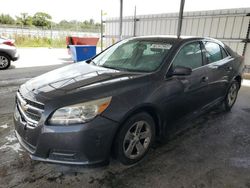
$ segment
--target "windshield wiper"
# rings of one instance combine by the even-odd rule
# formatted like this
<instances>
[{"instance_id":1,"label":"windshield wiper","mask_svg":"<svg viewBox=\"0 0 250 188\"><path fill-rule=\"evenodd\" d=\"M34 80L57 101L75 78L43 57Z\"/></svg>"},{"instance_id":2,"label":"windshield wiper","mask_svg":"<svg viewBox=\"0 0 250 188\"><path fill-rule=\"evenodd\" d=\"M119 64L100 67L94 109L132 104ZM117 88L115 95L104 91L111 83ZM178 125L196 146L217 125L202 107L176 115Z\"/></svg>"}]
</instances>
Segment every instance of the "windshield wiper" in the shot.
<instances>
[{"instance_id":1,"label":"windshield wiper","mask_svg":"<svg viewBox=\"0 0 250 188\"><path fill-rule=\"evenodd\" d=\"M105 68L117 70L122 71L130 71L130 70L122 68L114 67L112 67L103 65L99 67L104 67Z\"/></svg>"},{"instance_id":2,"label":"windshield wiper","mask_svg":"<svg viewBox=\"0 0 250 188\"><path fill-rule=\"evenodd\" d=\"M91 63L95 65L98 65L92 60L94 59L89 59L85 62L89 64Z\"/></svg>"}]
</instances>

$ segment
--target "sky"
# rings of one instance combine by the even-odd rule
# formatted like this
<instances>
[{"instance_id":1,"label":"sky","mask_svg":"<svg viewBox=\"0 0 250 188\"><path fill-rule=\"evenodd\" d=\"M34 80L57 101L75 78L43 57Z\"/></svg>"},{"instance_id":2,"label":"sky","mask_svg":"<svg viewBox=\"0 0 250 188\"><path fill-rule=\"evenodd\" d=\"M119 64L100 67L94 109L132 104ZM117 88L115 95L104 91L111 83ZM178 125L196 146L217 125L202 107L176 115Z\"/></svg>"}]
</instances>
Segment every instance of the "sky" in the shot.
<instances>
[{"instance_id":1,"label":"sky","mask_svg":"<svg viewBox=\"0 0 250 188\"><path fill-rule=\"evenodd\" d=\"M119 8L120 0L0 0L0 13L9 14L14 17L20 15L20 13L25 12L31 15L35 14L37 12L45 12L51 15L54 22L58 22L62 20L77 20L82 21L91 19L91 18L95 20L95 22L100 22L100 11L102 10L106 12L108 17L119 17ZM132 16L134 13L134 7L137 6L137 15L148 14L178 12L180 3L180 0L123 0L124 8L124 16ZM188 11L211 10L216 9L239 8L250 8L250 0L186 0L185 3L184 11Z\"/></svg>"}]
</instances>

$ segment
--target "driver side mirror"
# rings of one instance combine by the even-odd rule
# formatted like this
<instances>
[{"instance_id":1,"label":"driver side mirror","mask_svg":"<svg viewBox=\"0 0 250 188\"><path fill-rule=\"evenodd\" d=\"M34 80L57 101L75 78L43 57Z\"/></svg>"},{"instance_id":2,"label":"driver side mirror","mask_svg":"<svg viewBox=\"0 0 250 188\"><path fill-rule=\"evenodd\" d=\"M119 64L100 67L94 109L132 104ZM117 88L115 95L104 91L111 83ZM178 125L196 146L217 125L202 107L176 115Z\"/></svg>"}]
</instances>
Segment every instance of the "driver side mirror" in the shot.
<instances>
[{"instance_id":1,"label":"driver side mirror","mask_svg":"<svg viewBox=\"0 0 250 188\"><path fill-rule=\"evenodd\" d=\"M187 75L191 75L192 71L192 69L188 67L179 66L175 66L177 67L173 68L171 76L172 74L172 76L175 75L183 76Z\"/></svg>"}]
</instances>

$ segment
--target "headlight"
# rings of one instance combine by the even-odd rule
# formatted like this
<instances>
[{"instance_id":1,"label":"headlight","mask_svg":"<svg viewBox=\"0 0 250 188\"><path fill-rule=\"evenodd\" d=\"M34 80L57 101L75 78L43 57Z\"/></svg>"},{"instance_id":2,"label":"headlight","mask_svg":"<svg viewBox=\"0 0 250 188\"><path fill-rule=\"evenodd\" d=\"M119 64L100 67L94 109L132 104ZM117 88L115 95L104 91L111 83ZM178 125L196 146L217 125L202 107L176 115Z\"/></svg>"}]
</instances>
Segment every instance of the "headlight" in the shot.
<instances>
[{"instance_id":1,"label":"headlight","mask_svg":"<svg viewBox=\"0 0 250 188\"><path fill-rule=\"evenodd\" d=\"M108 97L106 98L100 99L87 102L74 105L61 108L55 111L49 121L49 124L58 124L65 125L83 123L88 121L96 117L97 115L102 113L109 105L111 101L112 97Z\"/></svg>"}]
</instances>

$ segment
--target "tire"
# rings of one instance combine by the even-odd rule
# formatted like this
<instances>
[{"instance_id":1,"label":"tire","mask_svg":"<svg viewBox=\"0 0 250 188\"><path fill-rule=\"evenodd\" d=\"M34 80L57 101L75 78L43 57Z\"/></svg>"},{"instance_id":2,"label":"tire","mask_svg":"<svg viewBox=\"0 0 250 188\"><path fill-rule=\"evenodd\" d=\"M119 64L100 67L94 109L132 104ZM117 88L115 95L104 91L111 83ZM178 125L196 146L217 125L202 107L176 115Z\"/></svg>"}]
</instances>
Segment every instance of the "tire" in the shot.
<instances>
[{"instance_id":1,"label":"tire","mask_svg":"<svg viewBox=\"0 0 250 188\"><path fill-rule=\"evenodd\" d=\"M136 163L142 159L147 153L155 139L155 123L153 119L149 114L145 113L139 113L131 117L124 123L117 136L115 140L114 149L115 158L117 158L122 164L127 165L131 165Z\"/></svg>"},{"instance_id":2,"label":"tire","mask_svg":"<svg viewBox=\"0 0 250 188\"><path fill-rule=\"evenodd\" d=\"M7 55L3 53L0 53L0 70L3 70L9 68L9 67L11 63L10 57Z\"/></svg>"},{"instance_id":3,"label":"tire","mask_svg":"<svg viewBox=\"0 0 250 188\"><path fill-rule=\"evenodd\" d=\"M228 90L225 98L223 102L223 106L225 111L230 111L236 101L240 85L239 84L237 81L233 81L230 86Z\"/></svg>"}]
</instances>

